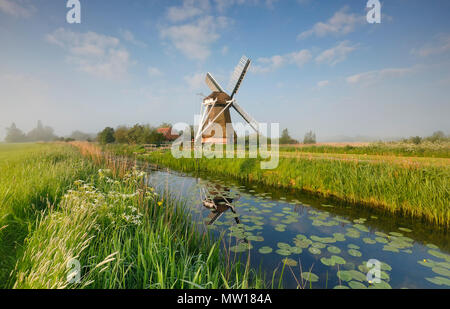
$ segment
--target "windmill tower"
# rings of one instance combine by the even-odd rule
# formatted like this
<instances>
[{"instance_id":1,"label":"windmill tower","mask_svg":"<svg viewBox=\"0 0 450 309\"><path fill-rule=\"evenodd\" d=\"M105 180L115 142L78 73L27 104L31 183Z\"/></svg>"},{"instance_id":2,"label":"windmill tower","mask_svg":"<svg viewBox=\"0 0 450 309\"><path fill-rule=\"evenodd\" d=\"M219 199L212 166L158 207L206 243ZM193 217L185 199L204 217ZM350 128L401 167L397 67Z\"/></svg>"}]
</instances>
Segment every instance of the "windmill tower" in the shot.
<instances>
[{"instance_id":1,"label":"windmill tower","mask_svg":"<svg viewBox=\"0 0 450 309\"><path fill-rule=\"evenodd\" d=\"M207 97L203 101L201 109L201 113L200 123L196 134L195 141L204 143L227 144L235 139L235 132L227 132L227 124L232 124L230 110L232 108L259 134L259 123L247 113L243 109L236 101L235 97L250 66L251 60L243 56L234 71L231 77L229 86L231 91L229 96L225 91L209 72L207 74L205 82L213 92ZM222 134L218 136L213 128L214 123L222 128Z\"/></svg>"}]
</instances>

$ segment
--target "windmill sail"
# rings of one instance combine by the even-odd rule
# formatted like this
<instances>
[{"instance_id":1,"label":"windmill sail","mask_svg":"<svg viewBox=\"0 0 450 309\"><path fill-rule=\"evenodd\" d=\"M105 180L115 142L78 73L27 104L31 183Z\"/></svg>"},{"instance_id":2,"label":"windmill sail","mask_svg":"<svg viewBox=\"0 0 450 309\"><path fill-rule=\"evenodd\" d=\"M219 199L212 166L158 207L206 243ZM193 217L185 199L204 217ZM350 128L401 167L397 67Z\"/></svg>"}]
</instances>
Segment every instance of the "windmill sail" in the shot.
<instances>
[{"instance_id":1,"label":"windmill sail","mask_svg":"<svg viewBox=\"0 0 450 309\"><path fill-rule=\"evenodd\" d=\"M244 119L259 135L259 123L252 117L239 105L238 105L236 101L234 101L232 105L232 106Z\"/></svg>"},{"instance_id":2,"label":"windmill sail","mask_svg":"<svg viewBox=\"0 0 450 309\"><path fill-rule=\"evenodd\" d=\"M229 88L232 89L231 96L232 99L235 96L238 91L245 76L250 66L251 60L249 59L245 56L243 56L236 67L231 77L229 85ZM235 88L230 88L233 87Z\"/></svg>"},{"instance_id":3,"label":"windmill sail","mask_svg":"<svg viewBox=\"0 0 450 309\"><path fill-rule=\"evenodd\" d=\"M207 73L206 79L205 81L209 88L214 92L225 92L218 82L215 80L213 76L209 73Z\"/></svg>"}]
</instances>

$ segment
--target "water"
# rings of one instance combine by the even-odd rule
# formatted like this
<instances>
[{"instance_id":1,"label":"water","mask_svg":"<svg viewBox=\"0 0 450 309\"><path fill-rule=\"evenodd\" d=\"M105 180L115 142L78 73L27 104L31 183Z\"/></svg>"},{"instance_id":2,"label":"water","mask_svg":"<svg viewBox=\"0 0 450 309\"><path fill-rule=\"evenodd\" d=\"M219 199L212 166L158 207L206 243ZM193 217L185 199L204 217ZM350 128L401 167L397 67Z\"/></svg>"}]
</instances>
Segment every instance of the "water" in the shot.
<instances>
[{"instance_id":1,"label":"water","mask_svg":"<svg viewBox=\"0 0 450 309\"><path fill-rule=\"evenodd\" d=\"M185 200L196 222L210 230L217 235L225 233L232 255L249 254L251 266L262 269L270 280L275 269L277 279L285 260L290 267L286 266L283 280L285 288L295 288L299 285L308 288L333 288L337 286L360 288L373 286L367 280L368 269L366 263L373 259L381 262L379 272L382 282L375 286L398 288L450 288L450 243L448 233L434 230L428 225L361 207L334 204L330 201L293 192L287 192L209 175L192 176L178 173L165 169L152 169L148 179L149 183L157 189L166 191Z\"/></svg>"}]
</instances>

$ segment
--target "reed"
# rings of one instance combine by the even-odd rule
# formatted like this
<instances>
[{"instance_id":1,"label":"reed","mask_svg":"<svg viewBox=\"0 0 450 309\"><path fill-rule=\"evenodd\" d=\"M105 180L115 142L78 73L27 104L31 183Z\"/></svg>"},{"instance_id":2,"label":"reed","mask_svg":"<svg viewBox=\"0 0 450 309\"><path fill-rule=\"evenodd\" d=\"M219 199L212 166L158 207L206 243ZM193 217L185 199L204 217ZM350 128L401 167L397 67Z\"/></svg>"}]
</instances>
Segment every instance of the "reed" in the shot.
<instances>
[{"instance_id":1,"label":"reed","mask_svg":"<svg viewBox=\"0 0 450 309\"><path fill-rule=\"evenodd\" d=\"M347 203L358 204L380 209L396 215L403 215L422 220L446 229L450 226L449 194L450 166L441 165L393 164L389 162L362 162L358 160L331 160L316 158L299 157L289 158L280 158L280 165L274 170L260 170L260 159L174 159L170 152L155 152L147 155L137 155L138 158L187 172L212 172L251 182L257 182L275 187L300 190L334 198Z\"/></svg>"}]
</instances>

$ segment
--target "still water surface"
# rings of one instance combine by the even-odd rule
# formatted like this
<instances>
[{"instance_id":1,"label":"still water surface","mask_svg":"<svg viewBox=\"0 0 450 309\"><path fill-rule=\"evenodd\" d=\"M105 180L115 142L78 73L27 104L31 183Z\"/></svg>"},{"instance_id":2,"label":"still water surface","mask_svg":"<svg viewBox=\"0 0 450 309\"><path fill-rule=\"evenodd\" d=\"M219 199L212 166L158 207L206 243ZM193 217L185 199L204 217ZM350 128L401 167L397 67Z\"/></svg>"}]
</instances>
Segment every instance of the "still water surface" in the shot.
<instances>
[{"instance_id":1,"label":"still water surface","mask_svg":"<svg viewBox=\"0 0 450 309\"><path fill-rule=\"evenodd\" d=\"M437 231L428 225L361 207L345 205L296 192L287 192L219 177L212 174L192 175L178 173L170 170L152 167L148 180L149 184L161 191L167 191L185 201L196 222L218 235L224 232L232 254L250 254L251 266L262 269L270 280L276 268L279 276L283 263L287 264L283 278L285 288L295 288L299 285L314 288L356 288L375 287L367 281L367 261L375 259L380 262L381 283L374 285L381 288L450 288L450 241L448 233Z\"/></svg>"}]
</instances>

